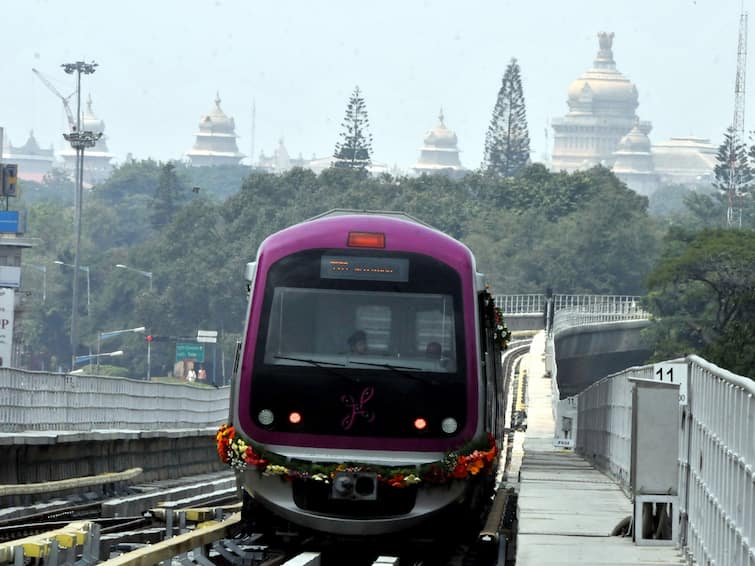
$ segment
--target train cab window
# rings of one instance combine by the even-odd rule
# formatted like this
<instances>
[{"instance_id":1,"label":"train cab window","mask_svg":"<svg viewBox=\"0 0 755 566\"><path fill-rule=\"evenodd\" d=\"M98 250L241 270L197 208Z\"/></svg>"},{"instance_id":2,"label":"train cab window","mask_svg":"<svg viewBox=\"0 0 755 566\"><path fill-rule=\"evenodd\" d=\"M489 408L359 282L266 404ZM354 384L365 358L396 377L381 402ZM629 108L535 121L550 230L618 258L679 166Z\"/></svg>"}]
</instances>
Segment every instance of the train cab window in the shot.
<instances>
[{"instance_id":1,"label":"train cab window","mask_svg":"<svg viewBox=\"0 0 755 566\"><path fill-rule=\"evenodd\" d=\"M351 368L390 371L392 365L419 371L444 372L456 372L455 353L456 344L453 300L451 295L342 290L290 287L275 287L267 327L264 364L282 366L309 366L323 364L346 366ZM350 346L350 339L359 331L366 339L366 346L357 353Z\"/></svg>"}]
</instances>

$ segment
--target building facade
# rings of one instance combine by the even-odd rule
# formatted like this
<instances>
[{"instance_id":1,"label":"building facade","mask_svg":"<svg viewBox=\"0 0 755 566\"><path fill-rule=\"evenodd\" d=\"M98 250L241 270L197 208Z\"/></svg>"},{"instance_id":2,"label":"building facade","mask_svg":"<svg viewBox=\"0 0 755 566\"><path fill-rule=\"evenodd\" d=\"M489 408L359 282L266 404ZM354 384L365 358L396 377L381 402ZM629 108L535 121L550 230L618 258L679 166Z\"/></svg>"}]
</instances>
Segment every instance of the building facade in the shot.
<instances>
[{"instance_id":1,"label":"building facade","mask_svg":"<svg viewBox=\"0 0 755 566\"><path fill-rule=\"evenodd\" d=\"M682 184L698 189L709 187L712 181L717 149L706 139L689 137L685 138L672 138L667 142L652 145L649 135L652 127L650 122L640 120L636 113L639 98L636 86L617 70L613 55L613 33L602 32L598 34L599 50L591 68L569 85L567 102L569 110L565 116L553 120L554 141L551 170L572 172L600 165L611 168L618 177L639 194L650 195L664 185Z\"/></svg>"},{"instance_id":2,"label":"building facade","mask_svg":"<svg viewBox=\"0 0 755 566\"><path fill-rule=\"evenodd\" d=\"M446 127L442 107L438 119L439 121L435 128L426 133L417 163L411 169L417 174L440 174L455 178L462 177L466 170L461 164L459 155L458 140L456 133Z\"/></svg>"},{"instance_id":3,"label":"building facade","mask_svg":"<svg viewBox=\"0 0 755 566\"><path fill-rule=\"evenodd\" d=\"M39 145L32 130L30 133L26 143L20 146L15 146L9 141L3 151L3 161L18 164L18 178L38 182L42 182L45 176L52 169L55 159L54 150L52 145L47 149L42 149Z\"/></svg>"},{"instance_id":4,"label":"building facade","mask_svg":"<svg viewBox=\"0 0 755 566\"><path fill-rule=\"evenodd\" d=\"M220 107L221 99L216 93L215 107L207 114L201 117L199 124L199 130L195 135L195 142L193 146L186 154L192 166L237 165L246 156L239 151L237 146L234 119L226 115Z\"/></svg>"}]
</instances>

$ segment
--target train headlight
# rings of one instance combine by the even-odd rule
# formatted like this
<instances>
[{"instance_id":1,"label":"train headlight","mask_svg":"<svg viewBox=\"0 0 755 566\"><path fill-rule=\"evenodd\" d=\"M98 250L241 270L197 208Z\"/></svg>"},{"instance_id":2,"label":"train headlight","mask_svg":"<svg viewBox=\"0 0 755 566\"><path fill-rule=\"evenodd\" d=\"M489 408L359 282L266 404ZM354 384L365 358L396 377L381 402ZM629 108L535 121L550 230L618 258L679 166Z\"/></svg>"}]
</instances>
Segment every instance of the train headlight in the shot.
<instances>
[{"instance_id":1,"label":"train headlight","mask_svg":"<svg viewBox=\"0 0 755 566\"><path fill-rule=\"evenodd\" d=\"M272 411L268 409L264 409L259 412L258 417L258 421L264 426L268 426L272 424L274 420L274 415Z\"/></svg>"},{"instance_id":2,"label":"train headlight","mask_svg":"<svg viewBox=\"0 0 755 566\"><path fill-rule=\"evenodd\" d=\"M449 417L442 420L441 424L441 428L445 434L453 434L458 428L458 422L453 418Z\"/></svg>"}]
</instances>

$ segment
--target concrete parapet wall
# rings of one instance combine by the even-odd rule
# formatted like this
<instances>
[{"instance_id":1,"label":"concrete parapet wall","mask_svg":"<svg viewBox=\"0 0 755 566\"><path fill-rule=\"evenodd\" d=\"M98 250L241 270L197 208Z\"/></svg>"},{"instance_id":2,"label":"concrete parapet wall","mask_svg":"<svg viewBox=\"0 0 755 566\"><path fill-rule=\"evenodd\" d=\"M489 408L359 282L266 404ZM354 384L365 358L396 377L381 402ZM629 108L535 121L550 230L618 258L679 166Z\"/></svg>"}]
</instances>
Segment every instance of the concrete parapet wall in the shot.
<instances>
[{"instance_id":1,"label":"concrete parapet wall","mask_svg":"<svg viewBox=\"0 0 755 566\"><path fill-rule=\"evenodd\" d=\"M96 431L91 433L11 435L0 436L0 448L3 453L3 464L0 468L0 484L28 484L91 476L139 467L144 470L136 481L142 482L171 479L225 470L226 466L220 461L216 451L215 428L206 428L191 430L149 431L145 433L134 431ZM0 506L33 503L35 499L30 496L17 495L9 498L0 498Z\"/></svg>"},{"instance_id":2,"label":"concrete parapet wall","mask_svg":"<svg viewBox=\"0 0 755 566\"><path fill-rule=\"evenodd\" d=\"M644 363L650 354L648 347L642 342L641 331L651 323L647 320L629 320L627 321L589 324L561 329L554 337L555 347L555 362L557 369L558 388L562 399L579 393L603 377L629 367Z\"/></svg>"},{"instance_id":3,"label":"concrete parapet wall","mask_svg":"<svg viewBox=\"0 0 755 566\"><path fill-rule=\"evenodd\" d=\"M227 419L229 403L229 388L200 387L189 384L172 384L112 377L33 372L12 368L0 368L0 432L41 431L87 431L95 429L131 429L143 431L176 428L216 427Z\"/></svg>"}]
</instances>

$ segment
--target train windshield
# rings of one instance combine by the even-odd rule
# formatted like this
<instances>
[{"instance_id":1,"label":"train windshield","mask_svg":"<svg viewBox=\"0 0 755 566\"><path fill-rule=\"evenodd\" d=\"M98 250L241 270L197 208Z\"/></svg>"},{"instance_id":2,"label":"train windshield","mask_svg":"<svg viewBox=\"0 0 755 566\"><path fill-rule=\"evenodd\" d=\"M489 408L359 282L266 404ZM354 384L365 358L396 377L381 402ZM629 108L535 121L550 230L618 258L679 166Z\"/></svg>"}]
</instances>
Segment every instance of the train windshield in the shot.
<instances>
[{"instance_id":1,"label":"train windshield","mask_svg":"<svg viewBox=\"0 0 755 566\"><path fill-rule=\"evenodd\" d=\"M268 274L258 346L258 361L268 367L315 366L330 368L337 371L339 366L353 370L429 372L455 375L463 365L463 332L459 276L452 268L430 257L421 255L363 251L350 255L347 251L309 250L285 258L272 266Z\"/></svg>"},{"instance_id":2,"label":"train windshield","mask_svg":"<svg viewBox=\"0 0 755 566\"><path fill-rule=\"evenodd\" d=\"M429 293L406 293L286 287L276 287L274 291L265 348L265 363L271 365L309 365L316 363L358 367L362 366L388 370L397 368L421 371L456 372L455 320L452 295Z\"/></svg>"}]
</instances>

